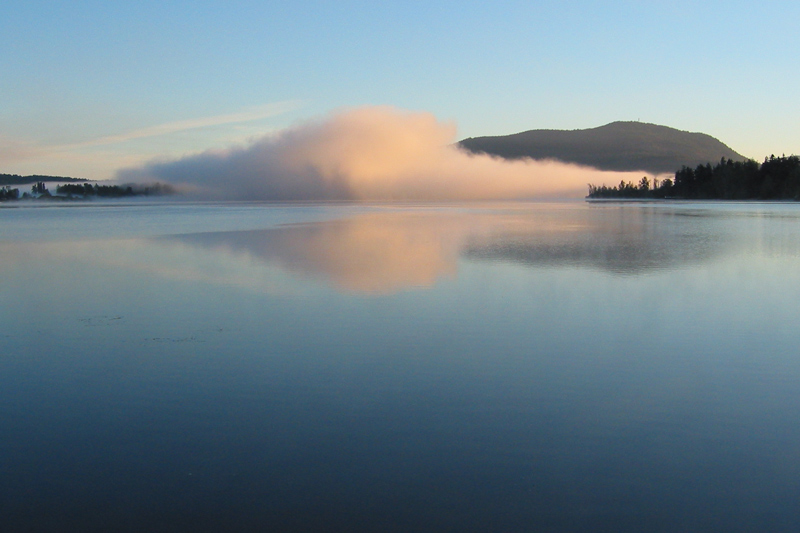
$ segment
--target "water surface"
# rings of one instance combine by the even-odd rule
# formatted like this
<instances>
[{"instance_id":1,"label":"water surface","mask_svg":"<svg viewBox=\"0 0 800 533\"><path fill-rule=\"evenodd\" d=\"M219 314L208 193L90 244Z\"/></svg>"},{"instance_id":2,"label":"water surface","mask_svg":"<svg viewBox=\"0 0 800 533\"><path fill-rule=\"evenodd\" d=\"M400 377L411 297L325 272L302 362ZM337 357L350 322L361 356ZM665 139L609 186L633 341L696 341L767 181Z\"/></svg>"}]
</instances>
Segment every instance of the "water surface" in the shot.
<instances>
[{"instance_id":1,"label":"water surface","mask_svg":"<svg viewBox=\"0 0 800 533\"><path fill-rule=\"evenodd\" d=\"M800 429L795 414L800 405L798 306L800 299L800 208L793 204L603 203L570 202L400 206L213 204L129 204L0 208L0 515L11 530L56 531L378 530L383 531L795 531L800 523Z\"/></svg>"}]
</instances>

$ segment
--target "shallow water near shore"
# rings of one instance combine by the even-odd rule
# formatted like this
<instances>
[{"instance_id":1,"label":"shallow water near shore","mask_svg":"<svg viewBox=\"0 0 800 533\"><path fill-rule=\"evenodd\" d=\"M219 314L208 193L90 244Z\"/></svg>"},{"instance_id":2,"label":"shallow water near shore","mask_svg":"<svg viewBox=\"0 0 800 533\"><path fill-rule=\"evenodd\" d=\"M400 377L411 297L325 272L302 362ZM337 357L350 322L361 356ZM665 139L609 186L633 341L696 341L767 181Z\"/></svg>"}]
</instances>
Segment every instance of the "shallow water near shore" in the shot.
<instances>
[{"instance_id":1,"label":"shallow water near shore","mask_svg":"<svg viewBox=\"0 0 800 533\"><path fill-rule=\"evenodd\" d=\"M8 530L53 531L368 531L795 531L800 523L800 427L795 414L800 406L800 205L775 203L590 203L575 202L422 205L332 205L143 203L0 209L0 510Z\"/></svg>"}]
</instances>

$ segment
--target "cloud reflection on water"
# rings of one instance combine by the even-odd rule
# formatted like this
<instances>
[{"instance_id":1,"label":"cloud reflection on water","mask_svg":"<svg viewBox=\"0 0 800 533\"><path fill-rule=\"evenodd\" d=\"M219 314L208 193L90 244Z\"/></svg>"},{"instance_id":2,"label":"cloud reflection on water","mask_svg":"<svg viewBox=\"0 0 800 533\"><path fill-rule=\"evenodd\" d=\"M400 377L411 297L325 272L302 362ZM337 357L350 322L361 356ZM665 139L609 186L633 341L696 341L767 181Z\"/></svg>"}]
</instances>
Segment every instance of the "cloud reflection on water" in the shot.
<instances>
[{"instance_id":1,"label":"cloud reflection on water","mask_svg":"<svg viewBox=\"0 0 800 533\"><path fill-rule=\"evenodd\" d=\"M430 287L443 277L455 276L460 245L467 227L461 217L404 215L399 213L372 213L328 222L284 226L276 229L198 234L173 237L168 239L210 250L215 253L232 255L272 264L292 273L307 277L322 278L340 290L373 293L389 293L409 287Z\"/></svg>"},{"instance_id":2,"label":"cloud reflection on water","mask_svg":"<svg viewBox=\"0 0 800 533\"><path fill-rule=\"evenodd\" d=\"M393 211L362 214L327 222L291 225L265 230L207 233L169 237L160 241L174 242L249 261L273 265L294 275L321 279L340 290L382 294L415 287L431 287L441 279L456 277L459 260L509 262L534 267L581 267L621 274L638 274L661 270L672 270L710 260L730 249L725 236L692 230L692 226L663 219L660 214L640 209L618 212L549 208L545 209L461 210L433 210L410 213Z\"/></svg>"},{"instance_id":3,"label":"cloud reflection on water","mask_svg":"<svg viewBox=\"0 0 800 533\"><path fill-rule=\"evenodd\" d=\"M733 254L760 256L797 255L796 217L769 220L766 233L750 214L637 206L588 207L580 204L507 204L488 207L394 207L352 210L345 206L331 220L287 224L259 230L211 232L112 240L1 243L0 268L6 272L33 258L65 264L101 266L183 281L234 286L254 292L293 292L315 280L343 292L389 294L408 289L429 287L457 276L460 262L508 263L530 268L581 268L621 275L637 275L696 266Z\"/></svg>"}]
</instances>

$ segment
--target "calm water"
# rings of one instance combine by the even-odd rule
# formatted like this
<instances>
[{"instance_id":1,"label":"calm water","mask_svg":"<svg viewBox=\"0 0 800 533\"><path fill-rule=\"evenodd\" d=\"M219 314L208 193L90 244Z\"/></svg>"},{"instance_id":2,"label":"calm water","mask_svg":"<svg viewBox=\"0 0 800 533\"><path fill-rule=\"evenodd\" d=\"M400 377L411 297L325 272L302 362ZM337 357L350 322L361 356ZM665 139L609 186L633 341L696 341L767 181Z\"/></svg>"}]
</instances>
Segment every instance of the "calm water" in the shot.
<instances>
[{"instance_id":1,"label":"calm water","mask_svg":"<svg viewBox=\"0 0 800 533\"><path fill-rule=\"evenodd\" d=\"M800 204L590 204L574 202L445 206L296 206L233 204L130 204L0 208L0 520L8 531L797 531L800 526Z\"/></svg>"}]
</instances>

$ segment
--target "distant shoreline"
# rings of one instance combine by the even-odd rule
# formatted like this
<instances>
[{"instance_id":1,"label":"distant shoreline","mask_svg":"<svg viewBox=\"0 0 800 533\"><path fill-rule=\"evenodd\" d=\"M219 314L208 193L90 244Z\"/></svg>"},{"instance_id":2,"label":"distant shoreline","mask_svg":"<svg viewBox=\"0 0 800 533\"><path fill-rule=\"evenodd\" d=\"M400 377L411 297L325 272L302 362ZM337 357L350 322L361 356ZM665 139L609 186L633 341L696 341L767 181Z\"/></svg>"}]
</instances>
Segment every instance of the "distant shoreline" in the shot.
<instances>
[{"instance_id":1,"label":"distant shoreline","mask_svg":"<svg viewBox=\"0 0 800 533\"><path fill-rule=\"evenodd\" d=\"M730 199L710 198L706 199L700 198L681 198L677 197L667 198L628 198L620 197L592 198L587 196L583 199L587 203L665 203L685 203L689 204L712 203L731 204L735 203L750 204L798 204L799 201L794 199L760 199L756 198L744 199Z\"/></svg>"},{"instance_id":2,"label":"distant shoreline","mask_svg":"<svg viewBox=\"0 0 800 533\"><path fill-rule=\"evenodd\" d=\"M800 156L793 156L770 157L760 164L754 160L736 161L722 158L714 167L710 164L699 165L695 168L684 167L676 172L673 179L651 180L645 176L637 183L621 181L618 186L597 185L589 184L589 193L587 197L593 199L664 200L702 200L743 201L750 200L773 201L800 201Z\"/></svg>"},{"instance_id":3,"label":"distant shoreline","mask_svg":"<svg viewBox=\"0 0 800 533\"><path fill-rule=\"evenodd\" d=\"M29 185L40 182L76 183L82 183L92 181L87 179L81 178L58 176L34 175L23 176L14 174L0 174L0 186L20 186Z\"/></svg>"},{"instance_id":4,"label":"distant shoreline","mask_svg":"<svg viewBox=\"0 0 800 533\"><path fill-rule=\"evenodd\" d=\"M139 197L162 196L176 194L172 186L159 183L141 184L105 185L91 184L86 180L81 184L70 181L56 187L56 191L54 195L47 189L46 182L42 181L34 182L29 193L27 191L20 193L20 189L7 186L0 186L0 202L9 202L32 201L40 202L85 201L100 198L106 199Z\"/></svg>"}]
</instances>

